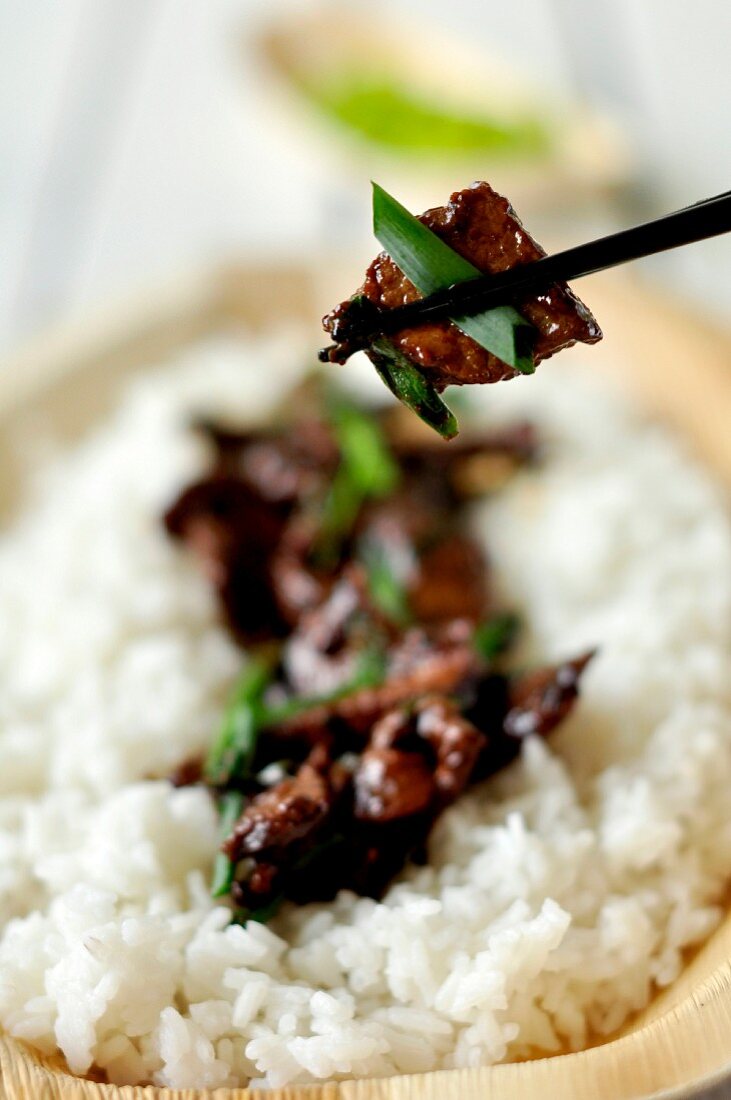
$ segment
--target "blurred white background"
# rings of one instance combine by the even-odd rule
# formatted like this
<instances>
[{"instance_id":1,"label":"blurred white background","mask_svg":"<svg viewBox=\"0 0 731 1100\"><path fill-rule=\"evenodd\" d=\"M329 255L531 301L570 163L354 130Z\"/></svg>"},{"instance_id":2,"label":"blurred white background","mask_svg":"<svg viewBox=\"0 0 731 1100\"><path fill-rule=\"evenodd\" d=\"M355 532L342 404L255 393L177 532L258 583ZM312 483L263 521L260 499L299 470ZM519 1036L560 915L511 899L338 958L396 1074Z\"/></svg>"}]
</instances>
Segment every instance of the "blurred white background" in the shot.
<instances>
[{"instance_id":1,"label":"blurred white background","mask_svg":"<svg viewBox=\"0 0 731 1100\"><path fill-rule=\"evenodd\" d=\"M154 284L176 272L246 252L280 256L312 253L323 245L323 190L329 186L317 163L287 143L272 122L251 44L262 21L285 16L294 6L271 0L4 0L0 6L0 236L3 260L0 270L0 345L6 346L65 312L92 307L95 302L145 283ZM731 107L731 4L726 0L449 0L369 0L365 10L401 13L432 22L529 72L540 85L611 112L627 135L634 171L621 203L595 210L597 228L683 205L731 187L731 144L727 122ZM723 316L731 305L731 243L724 238L648 264L646 269ZM539 237L550 228L539 216L528 223ZM364 218L369 193L364 179Z\"/></svg>"}]
</instances>

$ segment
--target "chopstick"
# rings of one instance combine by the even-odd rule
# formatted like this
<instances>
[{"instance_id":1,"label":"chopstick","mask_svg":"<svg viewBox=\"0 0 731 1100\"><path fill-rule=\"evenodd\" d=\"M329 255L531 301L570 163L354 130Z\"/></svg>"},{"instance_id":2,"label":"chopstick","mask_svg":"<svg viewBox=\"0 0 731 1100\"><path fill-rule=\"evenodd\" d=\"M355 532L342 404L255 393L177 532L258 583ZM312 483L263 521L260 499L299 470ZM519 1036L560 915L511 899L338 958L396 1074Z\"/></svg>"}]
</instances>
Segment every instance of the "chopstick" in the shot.
<instances>
[{"instance_id":1,"label":"chopstick","mask_svg":"<svg viewBox=\"0 0 731 1100\"><path fill-rule=\"evenodd\" d=\"M346 321L342 334L350 349L366 347L376 336L448 317L468 316L510 301L516 293L531 289L546 289L557 282L573 280L635 260L706 239L731 231L731 190L657 219L515 267L500 273L484 275L456 284L416 301L391 309L374 308L353 319L352 326Z\"/></svg>"}]
</instances>

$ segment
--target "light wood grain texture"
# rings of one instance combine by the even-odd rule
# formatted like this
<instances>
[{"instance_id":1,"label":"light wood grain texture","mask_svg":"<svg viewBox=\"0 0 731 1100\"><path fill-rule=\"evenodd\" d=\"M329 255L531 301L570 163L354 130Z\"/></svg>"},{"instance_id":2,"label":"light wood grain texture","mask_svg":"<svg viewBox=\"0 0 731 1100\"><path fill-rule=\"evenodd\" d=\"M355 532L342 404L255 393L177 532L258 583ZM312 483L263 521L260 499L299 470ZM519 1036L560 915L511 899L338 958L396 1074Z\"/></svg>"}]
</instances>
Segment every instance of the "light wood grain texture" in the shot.
<instances>
[{"instance_id":1,"label":"light wood grain texture","mask_svg":"<svg viewBox=\"0 0 731 1100\"><path fill-rule=\"evenodd\" d=\"M12 440L43 422L61 437L73 437L112 403L121 381L133 371L206 333L243 326L259 328L294 316L311 325L313 350L320 343L316 319L353 279L342 273L335 279L315 279L300 271L257 267L253 270L231 269L209 277L186 279L159 296L148 296L102 316L82 320L36 342L0 368L0 504L11 505L17 477ZM349 1082L266 1093L269 1100L600 1100L641 1100L696 1095L699 1083L714 1080L731 1061L731 915L680 976L620 1037L583 1052L477 1070ZM633 284L599 276L591 281L589 297L605 331L605 343L588 352L575 350L566 354L583 357L588 369L611 371L635 392L650 414L675 424L698 455L731 485L731 339L678 305L649 294ZM241 1100L252 1095L248 1090L199 1091L117 1087L71 1078L58 1060L44 1061L13 1040L0 1038L0 1075L4 1100Z\"/></svg>"}]
</instances>

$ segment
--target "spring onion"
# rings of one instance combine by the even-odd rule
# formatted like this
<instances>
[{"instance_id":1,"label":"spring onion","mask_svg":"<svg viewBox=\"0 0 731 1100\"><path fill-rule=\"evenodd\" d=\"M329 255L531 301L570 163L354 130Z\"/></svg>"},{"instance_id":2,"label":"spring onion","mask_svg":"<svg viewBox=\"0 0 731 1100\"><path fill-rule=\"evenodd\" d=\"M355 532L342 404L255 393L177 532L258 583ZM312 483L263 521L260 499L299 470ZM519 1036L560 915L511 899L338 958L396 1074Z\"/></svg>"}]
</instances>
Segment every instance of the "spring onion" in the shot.
<instances>
[{"instance_id":1,"label":"spring onion","mask_svg":"<svg viewBox=\"0 0 731 1100\"><path fill-rule=\"evenodd\" d=\"M374 645L364 648L360 655L353 675L341 686L334 691L324 695L294 697L283 704L262 710L260 714L261 728L269 728L314 708L334 703L355 691L370 687L375 687L382 683L386 672L386 654L380 646Z\"/></svg>"},{"instance_id":2,"label":"spring onion","mask_svg":"<svg viewBox=\"0 0 731 1100\"><path fill-rule=\"evenodd\" d=\"M459 430L457 420L436 389L409 359L386 337L378 337L369 348L369 355L381 379L392 393L421 419L447 440L457 435Z\"/></svg>"},{"instance_id":3,"label":"spring onion","mask_svg":"<svg viewBox=\"0 0 731 1100\"><path fill-rule=\"evenodd\" d=\"M373 223L375 235L391 258L424 296L481 275L479 269L462 257L377 184L373 182ZM463 332L502 361L521 373L532 374L535 366L530 347L535 329L511 306L503 305L469 316L454 316L450 318Z\"/></svg>"},{"instance_id":4,"label":"spring onion","mask_svg":"<svg viewBox=\"0 0 731 1100\"><path fill-rule=\"evenodd\" d=\"M245 800L240 791L228 791L222 795L219 805L220 831L221 840L225 840L229 835L235 823L241 814ZM229 893L234 878L235 866L226 854L219 851L215 857L211 886L211 894L215 899Z\"/></svg>"},{"instance_id":5,"label":"spring onion","mask_svg":"<svg viewBox=\"0 0 731 1100\"><path fill-rule=\"evenodd\" d=\"M208 783L215 786L223 786L235 779L247 778L255 754L259 725L258 714L263 694L271 679L273 661L269 655L251 657L244 670L227 708L219 734L208 753L204 765L204 774Z\"/></svg>"},{"instance_id":6,"label":"spring onion","mask_svg":"<svg viewBox=\"0 0 731 1100\"><path fill-rule=\"evenodd\" d=\"M491 662L512 644L514 640L520 625L520 621L517 616L511 613L505 613L493 617L478 625L475 629L473 636L473 645L480 657L486 662Z\"/></svg>"},{"instance_id":7,"label":"spring onion","mask_svg":"<svg viewBox=\"0 0 731 1100\"><path fill-rule=\"evenodd\" d=\"M370 597L374 604L392 623L403 628L409 625L412 620L406 588L397 576L384 548L374 541L368 541L359 548L359 558L365 566Z\"/></svg>"},{"instance_id":8,"label":"spring onion","mask_svg":"<svg viewBox=\"0 0 731 1100\"><path fill-rule=\"evenodd\" d=\"M330 417L340 452L341 460L330 487L320 522L320 531L314 556L320 564L331 564L338 556L343 540L350 534L365 500L389 496L399 484L400 472L377 422L370 413L333 395L328 402Z\"/></svg>"}]
</instances>

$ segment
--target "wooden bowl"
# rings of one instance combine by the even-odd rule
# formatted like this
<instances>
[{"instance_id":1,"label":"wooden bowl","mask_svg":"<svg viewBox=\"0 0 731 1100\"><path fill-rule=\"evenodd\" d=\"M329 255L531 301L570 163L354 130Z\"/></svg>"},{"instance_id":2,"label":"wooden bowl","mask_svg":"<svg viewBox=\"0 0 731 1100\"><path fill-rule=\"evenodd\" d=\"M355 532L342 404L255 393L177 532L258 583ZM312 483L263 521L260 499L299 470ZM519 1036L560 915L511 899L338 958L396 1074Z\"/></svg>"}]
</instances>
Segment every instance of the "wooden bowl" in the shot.
<instances>
[{"instance_id":1,"label":"wooden bowl","mask_svg":"<svg viewBox=\"0 0 731 1100\"><path fill-rule=\"evenodd\" d=\"M208 333L244 327L259 328L294 317L312 324L312 348L320 343L316 321L333 298L332 288L350 285L345 275L328 286L303 270L268 269L259 265L195 278L92 319L86 318L36 342L6 363L0 374L0 446L2 507L9 508L17 481L13 441L44 424L59 437L72 439L112 403L121 383L133 372ZM327 1084L256 1094L269 1100L560 1100L629 1100L697 1096L706 1085L723 1075L731 1059L731 915L688 965L681 977L617 1038L585 1051L489 1068ZM652 413L676 425L707 464L731 486L731 342L728 336L669 301L645 293L636 285L595 276L588 295L605 331L605 343L583 355L591 369L613 371ZM70 1076L60 1060L42 1059L13 1039L0 1038L0 1073L3 1100L242 1100L253 1095L247 1089L204 1091L112 1086Z\"/></svg>"}]
</instances>

